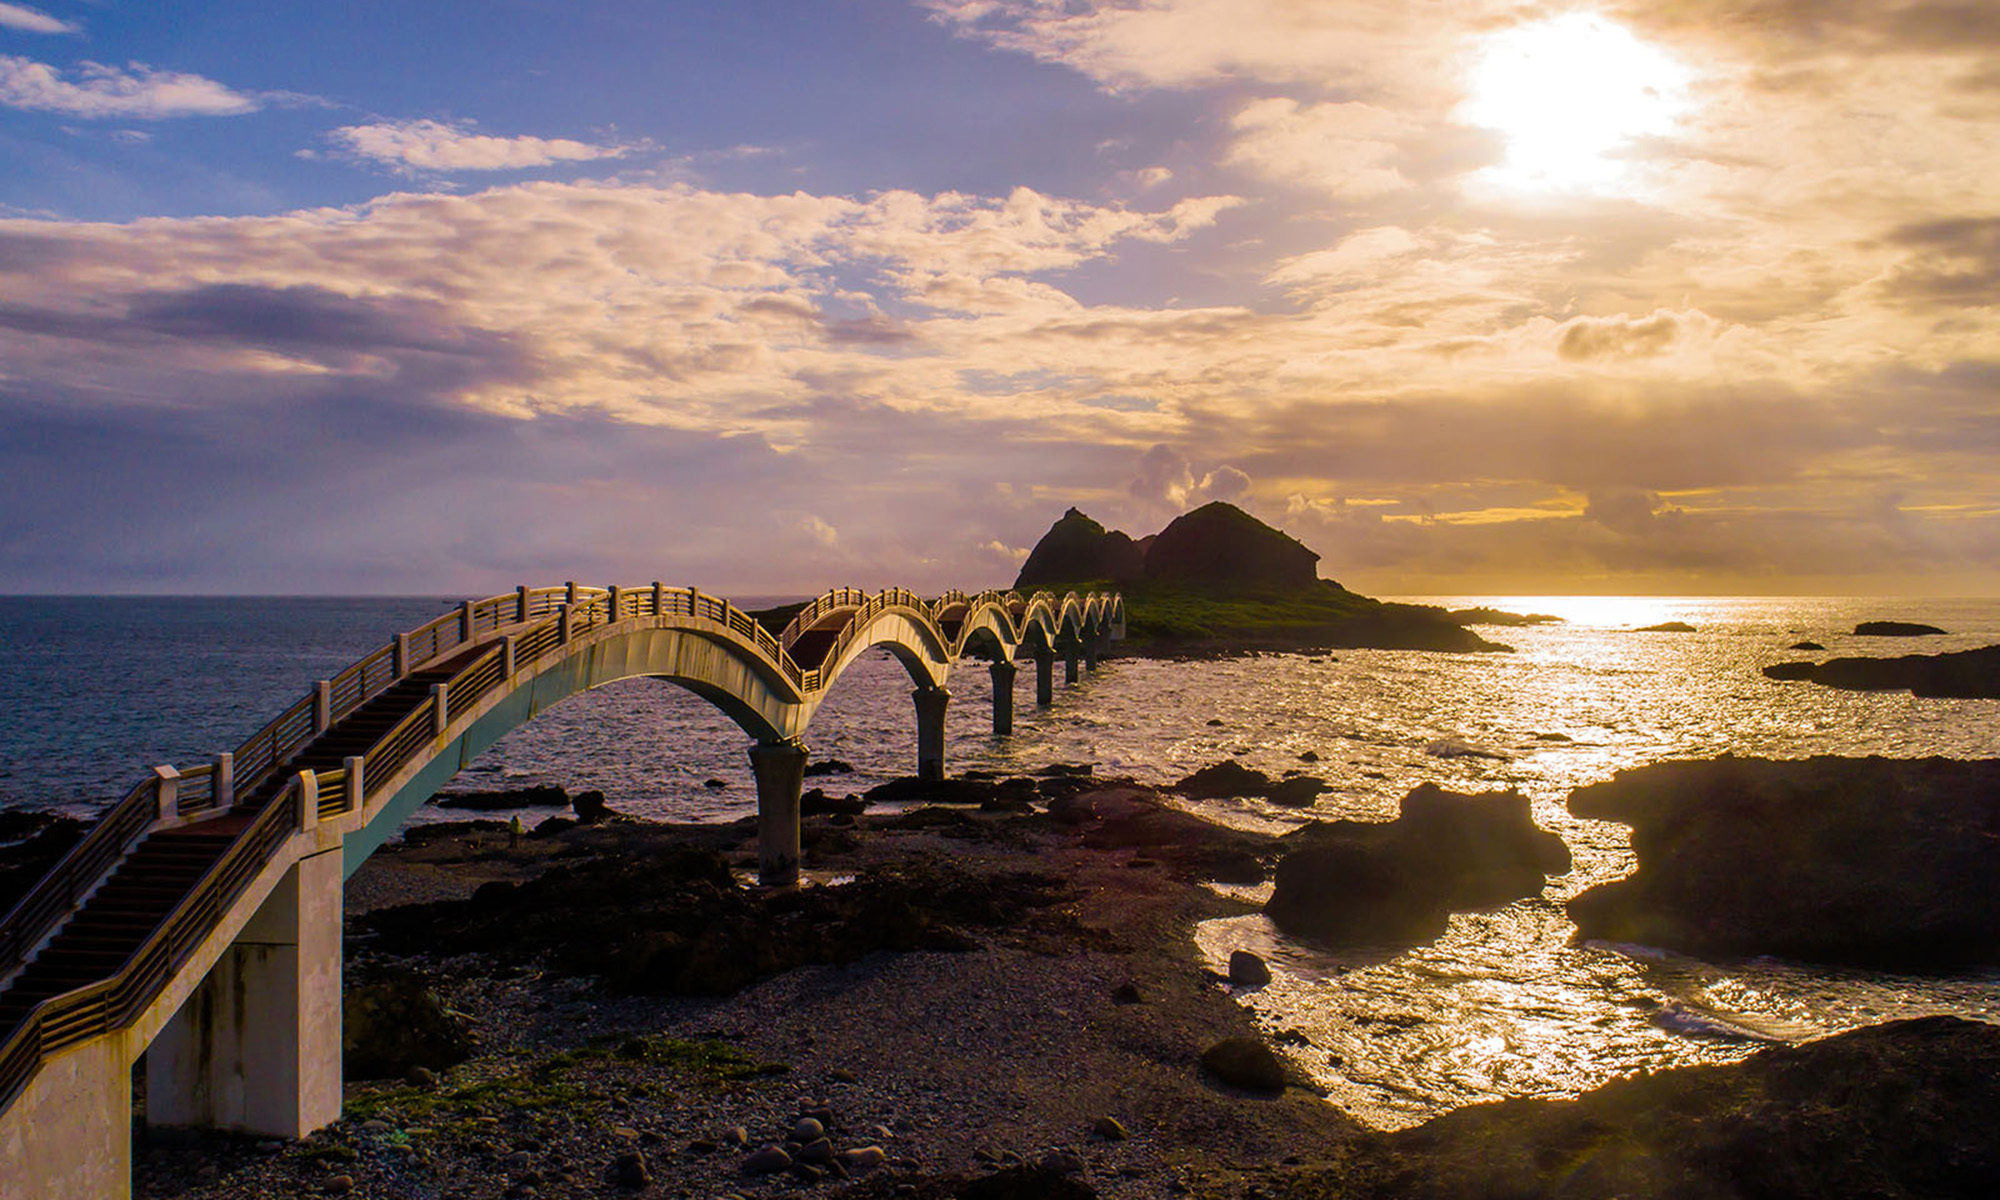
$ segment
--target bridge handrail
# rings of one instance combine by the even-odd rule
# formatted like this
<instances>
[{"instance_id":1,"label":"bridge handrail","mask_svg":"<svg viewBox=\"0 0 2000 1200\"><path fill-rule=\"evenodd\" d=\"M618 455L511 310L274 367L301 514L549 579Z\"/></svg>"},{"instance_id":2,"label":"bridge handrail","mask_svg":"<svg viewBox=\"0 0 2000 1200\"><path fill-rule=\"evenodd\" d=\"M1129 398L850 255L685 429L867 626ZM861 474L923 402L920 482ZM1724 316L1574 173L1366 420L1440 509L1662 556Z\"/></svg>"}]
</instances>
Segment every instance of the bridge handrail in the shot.
<instances>
[{"instance_id":1,"label":"bridge handrail","mask_svg":"<svg viewBox=\"0 0 2000 1200\"><path fill-rule=\"evenodd\" d=\"M406 675L449 652L510 626L526 625L513 634L516 661L532 661L579 632L632 617L688 615L715 621L755 646L805 695L829 683L824 667L803 671L789 653L790 642L821 616L841 608L855 608L822 662L834 664L875 615L901 606L937 626L935 614L948 604L995 604L1011 619L1013 606L1024 603L1024 617L1045 594L947 592L931 605L908 589L888 588L872 595L839 588L816 599L777 637L728 600L655 582L650 588L519 588L512 594L467 602L360 659L329 681L326 710L322 711L317 688L242 743L235 753L235 795L245 794L286 767L297 752L332 724ZM129 1023L158 993L300 821L305 795L300 772L264 806L209 871L111 977L43 1001L22 1018L0 1048L0 1107L10 1102L48 1054ZM178 773L171 812L163 811L162 772L135 785L0 921L0 983L4 981L144 834L165 822L218 807L219 771L211 764ZM363 752L363 803L386 787L417 750L448 725L454 712L475 706L505 681L505 646L497 641L444 682L442 709L418 705ZM347 813L346 770L313 771L317 817ZM1050 606L1060 615L1080 599L1072 592Z\"/></svg>"},{"instance_id":2,"label":"bridge handrail","mask_svg":"<svg viewBox=\"0 0 2000 1200\"><path fill-rule=\"evenodd\" d=\"M0 1048L0 1107L9 1103L50 1054L129 1025L164 989L172 974L219 925L229 907L270 860L278 844L297 826L302 789L296 779L256 816L236 840L114 973L103 979L41 1001L22 1018Z\"/></svg>"},{"instance_id":3,"label":"bridge handrail","mask_svg":"<svg viewBox=\"0 0 2000 1200\"><path fill-rule=\"evenodd\" d=\"M27 955L55 925L68 916L83 892L97 883L107 871L152 824L157 814L158 778L153 776L137 784L0 919L0 982L6 979L24 962Z\"/></svg>"}]
</instances>

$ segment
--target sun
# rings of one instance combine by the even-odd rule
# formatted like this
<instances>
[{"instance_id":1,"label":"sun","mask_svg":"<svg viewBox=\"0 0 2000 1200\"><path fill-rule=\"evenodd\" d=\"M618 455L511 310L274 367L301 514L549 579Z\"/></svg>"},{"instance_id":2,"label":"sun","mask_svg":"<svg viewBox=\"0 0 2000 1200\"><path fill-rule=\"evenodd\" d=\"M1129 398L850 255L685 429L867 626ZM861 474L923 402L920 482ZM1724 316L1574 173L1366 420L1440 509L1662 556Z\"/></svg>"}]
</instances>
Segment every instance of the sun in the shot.
<instances>
[{"instance_id":1,"label":"sun","mask_svg":"<svg viewBox=\"0 0 2000 1200\"><path fill-rule=\"evenodd\" d=\"M1460 120L1498 132L1506 141L1506 160L1484 173L1494 182L1517 188L1571 191L1620 191L1630 184L1637 140L1672 134L1689 107L1690 70L1661 50L1642 41L1625 28L1594 13L1576 12L1499 31L1485 38L1471 67L1467 98L1456 112Z\"/></svg>"}]
</instances>

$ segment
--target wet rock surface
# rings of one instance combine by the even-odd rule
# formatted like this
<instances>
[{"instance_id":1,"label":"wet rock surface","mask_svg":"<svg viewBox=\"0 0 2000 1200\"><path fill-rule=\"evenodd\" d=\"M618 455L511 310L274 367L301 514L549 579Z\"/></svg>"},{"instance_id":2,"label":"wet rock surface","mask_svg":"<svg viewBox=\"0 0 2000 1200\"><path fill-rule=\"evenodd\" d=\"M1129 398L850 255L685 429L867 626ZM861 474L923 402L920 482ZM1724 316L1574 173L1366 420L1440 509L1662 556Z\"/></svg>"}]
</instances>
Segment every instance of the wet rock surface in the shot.
<instances>
[{"instance_id":1,"label":"wet rock surface","mask_svg":"<svg viewBox=\"0 0 2000 1200\"><path fill-rule=\"evenodd\" d=\"M504 811L534 807L571 808L571 799L565 788L552 785L539 785L522 788L440 794L432 799L432 806L445 809L485 811ZM603 798L600 792L597 797L600 804Z\"/></svg>"},{"instance_id":2,"label":"wet rock surface","mask_svg":"<svg viewBox=\"0 0 2000 1200\"><path fill-rule=\"evenodd\" d=\"M1930 624L1889 620L1877 620L1858 623L1853 632L1858 636L1893 637L1909 637L1943 635L1948 631Z\"/></svg>"},{"instance_id":3,"label":"wet rock surface","mask_svg":"<svg viewBox=\"0 0 2000 1200\"><path fill-rule=\"evenodd\" d=\"M1516 1100L1461 1109L1416 1128L1375 1139L1346 1161L1276 1175L1271 1191L1287 1200L1406 1197L1427 1200L1477 1196L1599 1198L1624 1197L1986 1197L2000 1182L2000 1027L1940 1016L1866 1028L1797 1047L1768 1049L1736 1066L1687 1068L1615 1082L1572 1101Z\"/></svg>"},{"instance_id":4,"label":"wet rock surface","mask_svg":"<svg viewBox=\"0 0 2000 1200\"><path fill-rule=\"evenodd\" d=\"M420 976L400 971L378 981L348 986L343 997L343 1070L349 1079L403 1078L418 1070L433 1072L459 1064L470 1056L476 1043L465 1021L450 1012Z\"/></svg>"},{"instance_id":5,"label":"wet rock surface","mask_svg":"<svg viewBox=\"0 0 2000 1200\"><path fill-rule=\"evenodd\" d=\"M1264 910L1286 933L1333 942L1378 945L1400 945L1432 940L1445 930L1451 911L1491 907L1541 892L1547 877L1569 871L1570 855L1561 838L1534 825L1526 797L1514 792L1461 795L1425 783L1404 796L1397 819L1383 824L1343 820L1309 825L1283 839L1290 848L1276 867L1274 891Z\"/></svg>"},{"instance_id":6,"label":"wet rock surface","mask_svg":"<svg viewBox=\"0 0 2000 1200\"><path fill-rule=\"evenodd\" d=\"M1799 761L1736 759L1656 764L1572 793L1568 806L1576 815L1629 823L1639 868L1632 876L1585 891L1568 905L1583 937L1664 947L1698 955L1725 957L1768 955L1880 968L1934 970L2000 962L2000 761L1819 758Z\"/></svg>"},{"instance_id":7,"label":"wet rock surface","mask_svg":"<svg viewBox=\"0 0 2000 1200\"><path fill-rule=\"evenodd\" d=\"M1844 690L1867 691L1908 690L1918 697L1943 698L2000 698L2000 645L1960 652L1890 657L1839 657L1822 663L1802 662L1775 663L1762 669L1766 677L1782 681L1807 681Z\"/></svg>"}]
</instances>

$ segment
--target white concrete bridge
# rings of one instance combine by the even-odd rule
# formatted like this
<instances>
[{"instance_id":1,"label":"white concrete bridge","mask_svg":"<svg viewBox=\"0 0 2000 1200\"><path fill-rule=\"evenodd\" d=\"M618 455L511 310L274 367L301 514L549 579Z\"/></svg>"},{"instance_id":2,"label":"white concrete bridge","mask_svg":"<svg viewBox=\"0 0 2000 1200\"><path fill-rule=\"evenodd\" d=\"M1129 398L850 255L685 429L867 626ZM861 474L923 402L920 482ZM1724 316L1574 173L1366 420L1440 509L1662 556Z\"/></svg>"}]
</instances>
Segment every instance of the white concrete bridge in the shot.
<instances>
[{"instance_id":1,"label":"white concrete bridge","mask_svg":"<svg viewBox=\"0 0 2000 1200\"><path fill-rule=\"evenodd\" d=\"M723 599L657 584L636 588L544 587L471 602L370 654L315 689L236 749L196 768L160 767L140 783L0 922L0 1200L102 1200L130 1195L132 1067L145 1055L147 1120L298 1138L341 1115L342 882L445 782L504 734L590 687L641 675L671 680L715 703L755 739L749 752L758 794L761 881L776 887L797 882L805 731L833 682L871 647L887 647L913 678L919 775L943 778L947 675L966 656L985 660L993 677L993 730L1010 732L1017 660L1034 661L1038 703L1050 704L1057 658L1070 681L1125 629L1120 596L953 592L928 602L907 591L833 591L810 602L778 636Z\"/></svg>"}]
</instances>

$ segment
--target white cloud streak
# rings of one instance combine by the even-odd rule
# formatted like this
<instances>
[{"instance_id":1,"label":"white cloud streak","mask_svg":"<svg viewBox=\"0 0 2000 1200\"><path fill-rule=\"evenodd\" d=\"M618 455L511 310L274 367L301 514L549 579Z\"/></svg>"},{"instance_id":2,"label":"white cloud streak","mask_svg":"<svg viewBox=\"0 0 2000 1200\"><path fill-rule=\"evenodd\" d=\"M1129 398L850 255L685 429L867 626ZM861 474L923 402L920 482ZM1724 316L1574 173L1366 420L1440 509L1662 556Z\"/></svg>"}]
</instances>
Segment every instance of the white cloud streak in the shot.
<instances>
[{"instance_id":1,"label":"white cloud streak","mask_svg":"<svg viewBox=\"0 0 2000 1200\"><path fill-rule=\"evenodd\" d=\"M407 170L425 172L492 171L534 168L560 163L620 158L632 152L630 146L598 145L567 139L548 139L532 136L501 137L476 133L467 126L425 119L337 127L327 137L347 154Z\"/></svg>"},{"instance_id":2,"label":"white cloud streak","mask_svg":"<svg viewBox=\"0 0 2000 1200\"><path fill-rule=\"evenodd\" d=\"M31 7L10 3L0 2L0 27L35 33L58 35L80 32L81 26L58 19Z\"/></svg>"},{"instance_id":3,"label":"white cloud streak","mask_svg":"<svg viewBox=\"0 0 2000 1200\"><path fill-rule=\"evenodd\" d=\"M198 75L161 70L136 62L124 68L86 61L78 65L72 77L53 66L18 56L0 55L0 105L25 110L52 112L74 117L154 120L190 116L224 116L248 113L263 107L261 99Z\"/></svg>"}]
</instances>

